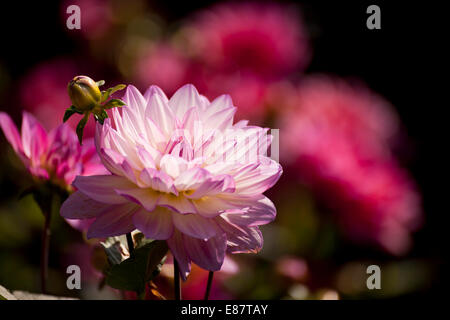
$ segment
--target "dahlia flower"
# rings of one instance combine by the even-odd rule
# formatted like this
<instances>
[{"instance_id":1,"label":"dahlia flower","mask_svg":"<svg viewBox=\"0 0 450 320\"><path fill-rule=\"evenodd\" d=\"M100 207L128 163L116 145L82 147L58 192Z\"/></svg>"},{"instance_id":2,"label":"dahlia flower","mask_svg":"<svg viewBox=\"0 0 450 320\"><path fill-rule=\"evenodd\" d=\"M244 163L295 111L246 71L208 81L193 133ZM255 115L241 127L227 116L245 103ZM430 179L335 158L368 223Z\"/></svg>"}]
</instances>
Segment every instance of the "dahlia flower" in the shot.
<instances>
[{"instance_id":1,"label":"dahlia flower","mask_svg":"<svg viewBox=\"0 0 450 320\"><path fill-rule=\"evenodd\" d=\"M186 279L192 261L205 270L216 271L220 269L226 253L256 252L262 248L263 239L258 226L268 223L275 218L276 210L273 204L263 193L276 183L282 171L281 166L265 155L272 139L265 129L254 126L248 126L246 120L233 124L233 117L236 110L229 96L223 95L211 102L197 92L194 86L186 85L178 90L169 100L159 87L152 86L142 95L134 86L129 86L123 99L126 104L121 111L112 109L113 121L106 119L103 126L97 125L95 138L98 155L112 175L78 176L73 184L77 189L61 207L62 217L79 219L96 218L87 233L88 238L116 236L138 229L148 238L167 241L169 247L180 267L181 276Z\"/></svg>"},{"instance_id":2,"label":"dahlia flower","mask_svg":"<svg viewBox=\"0 0 450 320\"><path fill-rule=\"evenodd\" d=\"M283 125L282 140L290 152L282 152L285 161L293 163L304 182L311 186L328 201L329 205L339 212L338 219L346 233L354 240L374 243L394 254L400 254L406 251L410 244L410 232L418 227L420 219L420 197L412 180L404 169L400 167L391 153L389 143L395 135L398 122L397 118L390 106L380 97L361 87L353 87L344 82L321 78L307 80L299 89L296 108L286 113Z\"/></svg>"},{"instance_id":3,"label":"dahlia flower","mask_svg":"<svg viewBox=\"0 0 450 320\"><path fill-rule=\"evenodd\" d=\"M32 115L27 112L23 112L23 117L21 131L21 136L9 115L0 111L0 126L4 133L6 138L27 169L35 178L47 180L65 189L71 189L71 185L75 177L79 175L86 175L104 173L104 168L97 156L93 140L82 146L79 145L75 132L68 125L62 124L48 133L43 127Z\"/></svg>"},{"instance_id":4,"label":"dahlia flower","mask_svg":"<svg viewBox=\"0 0 450 320\"><path fill-rule=\"evenodd\" d=\"M273 4L249 3L219 4L198 14L186 28L189 50L195 56L208 65L219 71L229 71L250 72L265 78L273 78L305 67L309 59L309 51L306 34L300 18L291 7Z\"/></svg>"}]
</instances>

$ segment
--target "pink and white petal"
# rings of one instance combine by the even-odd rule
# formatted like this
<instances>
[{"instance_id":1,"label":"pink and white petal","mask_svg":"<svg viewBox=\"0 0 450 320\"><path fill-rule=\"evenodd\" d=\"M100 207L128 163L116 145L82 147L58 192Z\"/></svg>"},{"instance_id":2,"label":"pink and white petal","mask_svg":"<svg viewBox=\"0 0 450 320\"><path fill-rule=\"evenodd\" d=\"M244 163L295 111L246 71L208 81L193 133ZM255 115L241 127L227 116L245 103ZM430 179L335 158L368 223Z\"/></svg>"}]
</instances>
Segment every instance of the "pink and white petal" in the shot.
<instances>
[{"instance_id":1,"label":"pink and white petal","mask_svg":"<svg viewBox=\"0 0 450 320\"><path fill-rule=\"evenodd\" d=\"M133 217L133 222L137 229L141 231L147 238L152 239L161 240L165 240L169 239L172 235L174 230L172 220L172 214L170 210L162 207L159 207L154 210L150 212L144 209L141 209L136 212Z\"/></svg>"},{"instance_id":2,"label":"pink and white petal","mask_svg":"<svg viewBox=\"0 0 450 320\"><path fill-rule=\"evenodd\" d=\"M180 271L180 274L183 280L186 280L187 276L191 270L191 261L189 257L186 249L184 243L183 235L178 231L175 228L172 235L167 241L167 244L172 254L178 263Z\"/></svg>"},{"instance_id":3,"label":"pink and white petal","mask_svg":"<svg viewBox=\"0 0 450 320\"><path fill-rule=\"evenodd\" d=\"M121 165L125 159L126 158L114 150L107 148L103 148L101 147L99 152L100 158L103 164L108 171L118 176L123 176L123 170Z\"/></svg>"},{"instance_id":4,"label":"pink and white petal","mask_svg":"<svg viewBox=\"0 0 450 320\"><path fill-rule=\"evenodd\" d=\"M186 160L169 154L165 154L161 159L160 162L160 166L162 170L174 179L176 179L182 172L186 170L188 165Z\"/></svg>"},{"instance_id":5,"label":"pink and white petal","mask_svg":"<svg viewBox=\"0 0 450 320\"><path fill-rule=\"evenodd\" d=\"M161 206L168 208L178 213L182 214L186 214L197 213L196 207L193 204L190 200L184 197L172 195L173 194L162 194L160 199L159 200L158 205Z\"/></svg>"},{"instance_id":6,"label":"pink and white petal","mask_svg":"<svg viewBox=\"0 0 450 320\"><path fill-rule=\"evenodd\" d=\"M110 204L107 204L96 201L79 191L76 191L67 198L62 205L60 211L61 216L68 219L86 219L95 217L111 206Z\"/></svg>"},{"instance_id":7,"label":"pink and white petal","mask_svg":"<svg viewBox=\"0 0 450 320\"><path fill-rule=\"evenodd\" d=\"M225 233L219 232L217 235L207 240L203 240L190 237L186 235L183 235L184 243L187 252L191 260L199 266L204 269L211 271L219 271L223 263L227 246L227 239Z\"/></svg>"},{"instance_id":8,"label":"pink and white petal","mask_svg":"<svg viewBox=\"0 0 450 320\"><path fill-rule=\"evenodd\" d=\"M241 129L246 127L248 125L249 121L247 120L241 120L239 121L233 125L233 128L237 129Z\"/></svg>"},{"instance_id":9,"label":"pink and white petal","mask_svg":"<svg viewBox=\"0 0 450 320\"><path fill-rule=\"evenodd\" d=\"M147 103L149 102L151 97L155 94L156 94L160 95L163 100L163 101L167 102L169 101L162 89L155 85L151 85L146 91L144 95L144 97Z\"/></svg>"},{"instance_id":10,"label":"pink and white petal","mask_svg":"<svg viewBox=\"0 0 450 320\"><path fill-rule=\"evenodd\" d=\"M150 168L155 169L155 163L154 159L150 153L144 148L140 146L138 146L137 149L138 156L144 168Z\"/></svg>"},{"instance_id":11,"label":"pink and white petal","mask_svg":"<svg viewBox=\"0 0 450 320\"><path fill-rule=\"evenodd\" d=\"M128 160L126 159L125 158L121 165L121 167L123 171L123 175L131 181L132 183L137 184L137 180L136 175L137 174Z\"/></svg>"},{"instance_id":12,"label":"pink and white petal","mask_svg":"<svg viewBox=\"0 0 450 320\"><path fill-rule=\"evenodd\" d=\"M118 153L126 157L127 160L134 168L139 169L141 168L140 160L138 158L134 143L132 143L124 138L115 130L111 127L109 127L104 123L105 131L105 135L103 139L105 143L104 146L105 147L112 149Z\"/></svg>"},{"instance_id":13,"label":"pink and white petal","mask_svg":"<svg viewBox=\"0 0 450 320\"><path fill-rule=\"evenodd\" d=\"M130 182L125 178L117 176L111 175L98 175L96 176L77 176L73 183L74 186L83 193L96 201L111 204L120 204L128 201L122 197L115 192L115 189L130 189L136 186Z\"/></svg>"},{"instance_id":14,"label":"pink and white petal","mask_svg":"<svg viewBox=\"0 0 450 320\"><path fill-rule=\"evenodd\" d=\"M231 96L227 94L219 96L212 101L209 106L205 109L203 114L202 115L202 119L206 119L210 117L210 116L214 114L222 111L229 108L233 107L233 104Z\"/></svg>"},{"instance_id":15,"label":"pink and white petal","mask_svg":"<svg viewBox=\"0 0 450 320\"><path fill-rule=\"evenodd\" d=\"M151 142L153 147L158 150L163 150L166 145L169 138L165 136L163 132L155 122L151 119L146 118L145 125L145 130Z\"/></svg>"},{"instance_id":16,"label":"pink and white petal","mask_svg":"<svg viewBox=\"0 0 450 320\"><path fill-rule=\"evenodd\" d=\"M255 195L260 194L264 192L273 186L278 180L282 173L282 166L274 161L270 161L272 162L268 165L260 165L254 168L246 168L242 170L237 172L233 177L236 185L236 193L243 195Z\"/></svg>"},{"instance_id":17,"label":"pink and white petal","mask_svg":"<svg viewBox=\"0 0 450 320\"><path fill-rule=\"evenodd\" d=\"M187 111L188 110L193 107L199 107L203 105L204 101L200 96L196 88L191 84L187 84L182 87L176 91L169 101L169 105L175 114L178 119L182 119Z\"/></svg>"},{"instance_id":18,"label":"pink and white petal","mask_svg":"<svg viewBox=\"0 0 450 320\"><path fill-rule=\"evenodd\" d=\"M200 98L200 110L205 110L211 103L209 99L205 96L201 94L199 94Z\"/></svg>"},{"instance_id":19,"label":"pink and white petal","mask_svg":"<svg viewBox=\"0 0 450 320\"><path fill-rule=\"evenodd\" d=\"M92 224L95 220L95 218L91 218L89 219L85 219L81 220L75 219L65 219L66 222L75 229L79 231L83 232L87 231Z\"/></svg>"},{"instance_id":20,"label":"pink and white petal","mask_svg":"<svg viewBox=\"0 0 450 320\"><path fill-rule=\"evenodd\" d=\"M149 168L142 169L139 179L140 179L141 187L148 187L154 190L159 191L166 193L172 193L175 195L179 195L174 185L173 179L169 176L163 171L158 170Z\"/></svg>"},{"instance_id":21,"label":"pink and white petal","mask_svg":"<svg viewBox=\"0 0 450 320\"><path fill-rule=\"evenodd\" d=\"M267 134L268 129L256 127L248 127L243 129L229 129L226 133L226 139L235 141L235 147L230 150L223 150L227 152L225 153L227 161L232 161L240 163L255 163L260 161L266 154L272 138L272 136Z\"/></svg>"},{"instance_id":22,"label":"pink and white petal","mask_svg":"<svg viewBox=\"0 0 450 320\"><path fill-rule=\"evenodd\" d=\"M227 220L233 224L238 225L250 227L262 225L272 222L276 216L276 209L274 205L270 199L264 196L260 199L238 199L227 198L227 201L231 203L237 207L240 207L246 210L231 212L226 212L221 215L225 216Z\"/></svg>"},{"instance_id":23,"label":"pink and white petal","mask_svg":"<svg viewBox=\"0 0 450 320\"><path fill-rule=\"evenodd\" d=\"M172 110L169 106L167 101L165 101L163 97L158 94L155 94L150 97L147 107L145 111L145 116L155 122L161 130L163 134L168 138L175 129L176 118Z\"/></svg>"},{"instance_id":24,"label":"pink and white petal","mask_svg":"<svg viewBox=\"0 0 450 320\"><path fill-rule=\"evenodd\" d=\"M9 115L4 112L0 112L0 127L1 127L6 138L11 145L15 152L23 152L23 150L21 138L17 129L15 125Z\"/></svg>"},{"instance_id":25,"label":"pink and white petal","mask_svg":"<svg viewBox=\"0 0 450 320\"><path fill-rule=\"evenodd\" d=\"M120 195L128 200L140 205L146 209L146 210L150 211L154 210L157 204L160 197L160 194L151 189L135 188L130 189L115 189L116 193Z\"/></svg>"},{"instance_id":26,"label":"pink and white petal","mask_svg":"<svg viewBox=\"0 0 450 320\"><path fill-rule=\"evenodd\" d=\"M195 199L199 199L205 196L210 196L218 194L225 193L234 192L235 188L235 184L233 178L229 175L220 175L216 176L211 176L203 183L195 189L194 193L187 195L188 198Z\"/></svg>"},{"instance_id":27,"label":"pink and white petal","mask_svg":"<svg viewBox=\"0 0 450 320\"><path fill-rule=\"evenodd\" d=\"M236 207L235 205L217 196L209 196L198 199L192 200L198 214L206 218L212 218L217 216L223 213L228 210L237 210L242 209L238 206Z\"/></svg>"},{"instance_id":28,"label":"pink and white petal","mask_svg":"<svg viewBox=\"0 0 450 320\"><path fill-rule=\"evenodd\" d=\"M239 226L232 224L221 217L217 217L215 220L223 231L226 233L227 241L227 252L232 253L256 253L260 251L263 245L263 238L261 233L258 227L251 227Z\"/></svg>"},{"instance_id":29,"label":"pink and white petal","mask_svg":"<svg viewBox=\"0 0 450 320\"><path fill-rule=\"evenodd\" d=\"M196 167L181 172L174 182L175 186L179 191L186 190L194 190L204 183L211 176L209 172L202 168Z\"/></svg>"},{"instance_id":30,"label":"pink and white petal","mask_svg":"<svg viewBox=\"0 0 450 320\"><path fill-rule=\"evenodd\" d=\"M30 144L31 158L35 163L40 164L41 160L41 157L47 152L48 144L47 134L44 128L38 123L37 123L33 126L32 130L33 134L33 139L32 139Z\"/></svg>"},{"instance_id":31,"label":"pink and white petal","mask_svg":"<svg viewBox=\"0 0 450 320\"><path fill-rule=\"evenodd\" d=\"M232 127L233 123L234 116L236 112L237 109L234 107L230 107L213 114L205 120L205 124L209 127L206 128L216 129L221 131L225 131L227 129Z\"/></svg>"},{"instance_id":32,"label":"pink and white petal","mask_svg":"<svg viewBox=\"0 0 450 320\"><path fill-rule=\"evenodd\" d=\"M124 96L123 97L123 101L126 103L127 107L135 110L142 114L144 114L145 109L146 105L146 101L144 97L142 95L137 88L132 85L128 85Z\"/></svg>"},{"instance_id":33,"label":"pink and white petal","mask_svg":"<svg viewBox=\"0 0 450 320\"><path fill-rule=\"evenodd\" d=\"M210 238L216 235L217 229L215 222L213 220L205 218L196 214L185 214L173 213L172 216L174 226L180 231L184 234L196 238L205 240Z\"/></svg>"},{"instance_id":34,"label":"pink and white petal","mask_svg":"<svg viewBox=\"0 0 450 320\"><path fill-rule=\"evenodd\" d=\"M38 160L37 158L46 150L48 141L47 140L47 134L45 130L42 126L31 114L27 112L23 112L22 129L21 128L22 136L22 144L25 155L29 157L33 160Z\"/></svg>"},{"instance_id":35,"label":"pink and white petal","mask_svg":"<svg viewBox=\"0 0 450 320\"><path fill-rule=\"evenodd\" d=\"M197 124L201 123L199 114L198 109L197 107L193 107L189 109L188 109L186 113L185 113L181 123L181 128L185 129L186 130L190 133L194 133L195 127Z\"/></svg>"},{"instance_id":36,"label":"pink and white petal","mask_svg":"<svg viewBox=\"0 0 450 320\"><path fill-rule=\"evenodd\" d=\"M87 238L100 238L123 235L136 229L133 223L132 218L134 214L139 208L138 206L133 203L128 203L117 205L112 206L108 209L103 211L95 220L90 227L87 233Z\"/></svg>"}]
</instances>

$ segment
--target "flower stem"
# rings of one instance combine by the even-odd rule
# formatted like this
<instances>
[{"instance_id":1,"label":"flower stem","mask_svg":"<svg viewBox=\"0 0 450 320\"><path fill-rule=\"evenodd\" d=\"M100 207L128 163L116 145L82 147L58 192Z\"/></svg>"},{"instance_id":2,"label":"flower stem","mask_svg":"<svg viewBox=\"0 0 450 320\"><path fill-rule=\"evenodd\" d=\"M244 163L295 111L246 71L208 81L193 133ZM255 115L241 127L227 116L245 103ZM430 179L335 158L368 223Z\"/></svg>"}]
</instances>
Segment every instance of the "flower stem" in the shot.
<instances>
[{"instance_id":1,"label":"flower stem","mask_svg":"<svg viewBox=\"0 0 450 320\"><path fill-rule=\"evenodd\" d=\"M181 298L181 293L180 276L179 267L178 263L174 257L174 292L175 300L179 301L182 297Z\"/></svg>"},{"instance_id":2,"label":"flower stem","mask_svg":"<svg viewBox=\"0 0 450 320\"><path fill-rule=\"evenodd\" d=\"M131 233L127 233L126 236L127 241L128 249L130 256L134 253L134 246L132 237Z\"/></svg>"},{"instance_id":3,"label":"flower stem","mask_svg":"<svg viewBox=\"0 0 450 320\"><path fill-rule=\"evenodd\" d=\"M41 280L41 289L42 293L46 294L46 286L48 275L49 248L50 238L51 233L50 228L51 212L46 212L44 215L44 228L42 233L41 256L40 262Z\"/></svg>"},{"instance_id":4,"label":"flower stem","mask_svg":"<svg viewBox=\"0 0 450 320\"><path fill-rule=\"evenodd\" d=\"M209 298L210 291L212 286L212 284L214 273L213 271L209 271L208 279L207 281L207 285L205 293L204 300L208 300Z\"/></svg>"}]
</instances>

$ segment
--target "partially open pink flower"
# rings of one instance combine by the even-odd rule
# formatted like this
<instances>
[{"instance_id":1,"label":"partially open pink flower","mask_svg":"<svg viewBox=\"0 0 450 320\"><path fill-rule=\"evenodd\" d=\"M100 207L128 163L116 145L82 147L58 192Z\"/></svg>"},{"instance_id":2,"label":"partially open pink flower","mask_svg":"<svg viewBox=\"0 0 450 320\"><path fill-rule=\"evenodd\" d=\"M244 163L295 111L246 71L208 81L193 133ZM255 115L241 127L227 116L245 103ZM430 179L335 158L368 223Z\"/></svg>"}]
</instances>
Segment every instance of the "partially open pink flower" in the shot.
<instances>
[{"instance_id":1,"label":"partially open pink flower","mask_svg":"<svg viewBox=\"0 0 450 320\"><path fill-rule=\"evenodd\" d=\"M274 220L276 212L274 205L263 193L276 183L282 171L281 166L265 155L271 140L266 129L249 125L244 121L233 124L233 117L236 110L229 96L223 95L211 102L203 96L191 85L186 85L177 91L169 100L159 87L151 86L143 96L134 86L129 86L123 99L127 104L121 111L113 109L114 128L108 118L102 126L97 124L96 141L97 150L105 166L113 174L86 177L80 176L75 179L74 185L78 190L62 205L61 214L67 218L96 218L88 232L88 237L105 237L124 234L138 229L148 238L166 240L180 267L182 276L186 278L192 261L204 269L215 271L220 269L226 252L256 252L262 247L263 241L258 226Z\"/></svg>"},{"instance_id":2,"label":"partially open pink flower","mask_svg":"<svg viewBox=\"0 0 450 320\"><path fill-rule=\"evenodd\" d=\"M375 243L394 254L402 254L410 245L410 232L417 228L420 218L420 197L411 178L406 171L400 168L390 151L389 143L397 129L397 118L390 106L380 97L360 86L352 86L342 81L323 78L314 78L305 82L299 89L295 109L286 112L281 139L287 149L281 153L283 160L294 163L303 180L325 198L330 206L339 212L339 220L347 233L354 240Z\"/></svg>"},{"instance_id":3,"label":"partially open pink flower","mask_svg":"<svg viewBox=\"0 0 450 320\"><path fill-rule=\"evenodd\" d=\"M42 180L48 180L53 184L65 189L71 190L71 185L74 179L78 175L82 175L101 174L106 172L95 151L95 147L92 139L86 140L82 147L79 145L77 136L73 130L65 124L62 124L48 133L43 127L31 114L24 112L22 121L21 136L9 115L0 111L0 126L4 133L6 138L29 172L37 179ZM78 230L86 230L91 221L87 220L67 220L68 223Z\"/></svg>"},{"instance_id":4,"label":"partially open pink flower","mask_svg":"<svg viewBox=\"0 0 450 320\"><path fill-rule=\"evenodd\" d=\"M295 12L295 8L286 7L276 4L265 4L253 2L245 3L220 4L200 13L186 29L191 51L201 60L216 70L229 72L229 71L250 72L265 78L277 77L304 67L309 59L308 46L304 28L301 24L301 19Z\"/></svg>"},{"instance_id":5,"label":"partially open pink flower","mask_svg":"<svg viewBox=\"0 0 450 320\"><path fill-rule=\"evenodd\" d=\"M40 179L49 180L53 183L64 188L70 188L71 183L77 175L86 175L103 173L104 169L97 156L93 140L88 140L81 146L79 145L76 134L71 128L64 124L62 124L48 133L43 127L32 115L27 112L23 112L23 117L21 131L21 136L9 115L0 111L0 125L8 141L11 145L30 173L35 177Z\"/></svg>"}]
</instances>

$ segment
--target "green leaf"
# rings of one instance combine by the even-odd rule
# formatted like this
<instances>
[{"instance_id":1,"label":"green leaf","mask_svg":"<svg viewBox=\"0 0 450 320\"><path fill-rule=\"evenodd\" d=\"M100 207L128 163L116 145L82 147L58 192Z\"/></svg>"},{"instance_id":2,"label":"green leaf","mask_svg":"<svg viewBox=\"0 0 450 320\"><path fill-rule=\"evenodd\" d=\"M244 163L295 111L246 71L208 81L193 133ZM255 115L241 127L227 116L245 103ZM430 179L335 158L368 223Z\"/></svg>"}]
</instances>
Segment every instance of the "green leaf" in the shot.
<instances>
[{"instance_id":1,"label":"green leaf","mask_svg":"<svg viewBox=\"0 0 450 320\"><path fill-rule=\"evenodd\" d=\"M119 264L113 265L106 273L106 284L114 288L121 290L136 291L140 296L145 290L145 284L158 275L163 264L168 250L166 241L159 240L155 240L135 250L132 256Z\"/></svg>"},{"instance_id":2,"label":"green leaf","mask_svg":"<svg viewBox=\"0 0 450 320\"><path fill-rule=\"evenodd\" d=\"M105 119L108 118L108 115L105 110L102 110L101 114L94 114L95 119L103 125Z\"/></svg>"},{"instance_id":3,"label":"green leaf","mask_svg":"<svg viewBox=\"0 0 450 320\"><path fill-rule=\"evenodd\" d=\"M101 81L97 81L96 83L98 87L102 86L106 83L105 82L104 80L99 80Z\"/></svg>"},{"instance_id":4,"label":"green leaf","mask_svg":"<svg viewBox=\"0 0 450 320\"><path fill-rule=\"evenodd\" d=\"M107 100L111 95L117 91L122 90L127 86L123 84L119 84L114 87L106 89L108 90L102 91L102 97L101 101L103 102Z\"/></svg>"},{"instance_id":5,"label":"green leaf","mask_svg":"<svg viewBox=\"0 0 450 320\"><path fill-rule=\"evenodd\" d=\"M116 107L122 107L126 103L119 99L111 99L106 103L102 106L106 109L110 109Z\"/></svg>"},{"instance_id":6,"label":"green leaf","mask_svg":"<svg viewBox=\"0 0 450 320\"><path fill-rule=\"evenodd\" d=\"M76 113L81 114L82 114L82 112L77 110L74 106L70 106L72 107L67 108L64 115L63 120L63 122L66 122L72 115Z\"/></svg>"},{"instance_id":7,"label":"green leaf","mask_svg":"<svg viewBox=\"0 0 450 320\"><path fill-rule=\"evenodd\" d=\"M80 145L82 144L82 140L84 128L89 118L89 112L85 114L85 115L80 121L77 126L76 131L80 144Z\"/></svg>"}]
</instances>

